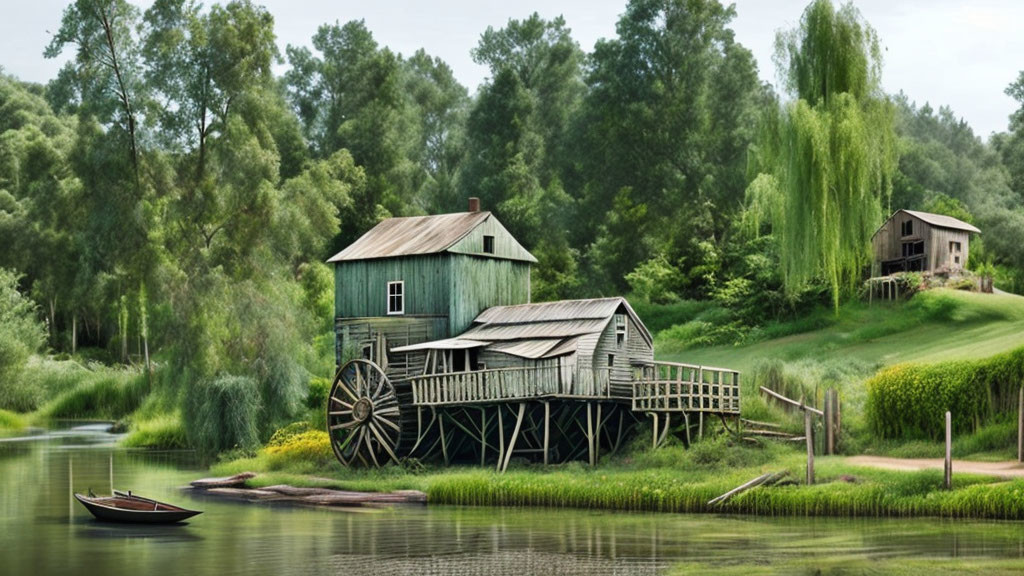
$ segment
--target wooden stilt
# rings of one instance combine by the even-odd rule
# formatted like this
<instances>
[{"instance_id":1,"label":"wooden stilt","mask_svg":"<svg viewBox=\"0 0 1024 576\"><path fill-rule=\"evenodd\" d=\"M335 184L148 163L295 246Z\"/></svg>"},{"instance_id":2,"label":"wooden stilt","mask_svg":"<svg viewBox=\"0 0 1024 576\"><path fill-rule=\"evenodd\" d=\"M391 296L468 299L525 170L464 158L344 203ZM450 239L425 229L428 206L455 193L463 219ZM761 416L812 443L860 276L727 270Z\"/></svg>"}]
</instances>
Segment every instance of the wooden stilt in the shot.
<instances>
[{"instance_id":1,"label":"wooden stilt","mask_svg":"<svg viewBox=\"0 0 1024 576\"><path fill-rule=\"evenodd\" d=\"M704 415L703 411L698 413L699 420L698 427L698 435L700 440L703 440L703 429L704 429L703 425Z\"/></svg>"},{"instance_id":2,"label":"wooden stilt","mask_svg":"<svg viewBox=\"0 0 1024 576\"><path fill-rule=\"evenodd\" d=\"M499 451L498 456L497 471L501 472L502 463L505 456L505 446L503 422L502 406L500 403L497 407L498 411L499 444Z\"/></svg>"},{"instance_id":3,"label":"wooden stilt","mask_svg":"<svg viewBox=\"0 0 1024 576\"><path fill-rule=\"evenodd\" d=\"M440 439L441 443L444 462L446 466L449 464L449 456L447 448L447 439L444 424L444 413L442 412L439 416L439 421Z\"/></svg>"},{"instance_id":4,"label":"wooden stilt","mask_svg":"<svg viewBox=\"0 0 1024 576\"><path fill-rule=\"evenodd\" d=\"M599 461L600 455L600 439L602 424L602 405L598 402L597 407L595 438L593 443L594 457L594 461L595 465Z\"/></svg>"},{"instance_id":5,"label":"wooden stilt","mask_svg":"<svg viewBox=\"0 0 1024 576\"><path fill-rule=\"evenodd\" d=\"M653 419L652 434L652 450L658 448L658 439L659 421L659 417L656 412L651 414Z\"/></svg>"},{"instance_id":6,"label":"wooden stilt","mask_svg":"<svg viewBox=\"0 0 1024 576\"><path fill-rule=\"evenodd\" d=\"M825 422L825 439L826 443L825 450L825 455L832 455L834 442L833 435L833 422L832 401L833 389L826 389L825 393L824 410L825 414L824 418Z\"/></svg>"},{"instance_id":7,"label":"wooden stilt","mask_svg":"<svg viewBox=\"0 0 1024 576\"><path fill-rule=\"evenodd\" d=\"M525 411L526 402L521 402L519 406L516 422L503 463L500 470L502 472L506 471L510 461L519 434Z\"/></svg>"},{"instance_id":8,"label":"wooden stilt","mask_svg":"<svg viewBox=\"0 0 1024 576\"><path fill-rule=\"evenodd\" d=\"M587 432L588 446L589 462L592 467L595 466L595 459L592 416L592 406L588 401L587 406Z\"/></svg>"},{"instance_id":9,"label":"wooden stilt","mask_svg":"<svg viewBox=\"0 0 1024 576\"><path fill-rule=\"evenodd\" d=\"M550 431L549 427L550 423L550 405L548 401L543 401L544 409L544 420L543 443L543 460L546 466L549 462L549 445Z\"/></svg>"},{"instance_id":10,"label":"wooden stilt","mask_svg":"<svg viewBox=\"0 0 1024 576\"><path fill-rule=\"evenodd\" d=\"M481 429L480 438L481 442L480 455L480 465L482 468L485 464L486 452L486 430L487 426L486 415L486 408L481 409Z\"/></svg>"}]
</instances>

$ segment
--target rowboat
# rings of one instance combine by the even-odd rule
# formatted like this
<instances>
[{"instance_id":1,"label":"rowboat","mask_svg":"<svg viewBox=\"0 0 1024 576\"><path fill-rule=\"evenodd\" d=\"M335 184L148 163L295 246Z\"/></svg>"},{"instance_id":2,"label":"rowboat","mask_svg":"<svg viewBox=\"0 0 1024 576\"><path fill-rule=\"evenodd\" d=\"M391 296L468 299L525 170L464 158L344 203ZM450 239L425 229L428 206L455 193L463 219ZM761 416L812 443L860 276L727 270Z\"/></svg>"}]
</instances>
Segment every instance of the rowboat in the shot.
<instances>
[{"instance_id":1,"label":"rowboat","mask_svg":"<svg viewBox=\"0 0 1024 576\"><path fill-rule=\"evenodd\" d=\"M135 495L130 492L114 491L113 495L108 497L100 497L93 495L90 490L90 495L75 493L74 497L88 509L98 520L114 522L145 523L174 523L183 521L202 512L182 508Z\"/></svg>"}]
</instances>

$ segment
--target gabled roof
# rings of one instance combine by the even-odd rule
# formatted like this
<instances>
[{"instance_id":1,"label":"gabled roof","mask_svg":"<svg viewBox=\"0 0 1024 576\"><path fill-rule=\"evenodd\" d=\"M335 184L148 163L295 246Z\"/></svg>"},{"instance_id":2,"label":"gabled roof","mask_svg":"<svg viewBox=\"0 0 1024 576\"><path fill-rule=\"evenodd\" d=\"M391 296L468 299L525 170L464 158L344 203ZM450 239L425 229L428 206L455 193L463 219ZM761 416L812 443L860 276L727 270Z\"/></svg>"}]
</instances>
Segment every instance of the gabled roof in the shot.
<instances>
[{"instance_id":1,"label":"gabled roof","mask_svg":"<svg viewBox=\"0 0 1024 576\"><path fill-rule=\"evenodd\" d=\"M952 229L976 233L981 233L979 229L972 225L956 218L949 216L925 212L902 209L893 213L886 221L887 223L893 219L896 215L902 212L919 219L930 225L941 228ZM880 230L885 224L878 229Z\"/></svg>"},{"instance_id":2,"label":"gabled roof","mask_svg":"<svg viewBox=\"0 0 1024 576\"><path fill-rule=\"evenodd\" d=\"M390 218L379 223L353 243L326 262L338 262L441 253L447 251L482 224L494 217L489 211L480 211L424 216ZM527 251L516 243L518 249L509 254L491 256L498 258L536 262L535 258Z\"/></svg>"}]
</instances>

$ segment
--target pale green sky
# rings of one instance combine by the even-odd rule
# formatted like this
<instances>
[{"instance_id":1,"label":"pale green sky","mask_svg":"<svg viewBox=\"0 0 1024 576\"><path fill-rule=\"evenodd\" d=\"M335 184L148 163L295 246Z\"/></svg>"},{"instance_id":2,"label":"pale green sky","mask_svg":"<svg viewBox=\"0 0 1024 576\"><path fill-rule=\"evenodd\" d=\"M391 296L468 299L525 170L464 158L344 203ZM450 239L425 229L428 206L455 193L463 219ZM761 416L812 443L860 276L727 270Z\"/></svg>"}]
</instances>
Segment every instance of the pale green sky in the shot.
<instances>
[{"instance_id":1,"label":"pale green sky","mask_svg":"<svg viewBox=\"0 0 1024 576\"><path fill-rule=\"evenodd\" d=\"M867 20L877 29L886 49L883 82L889 92L902 90L919 103L948 104L982 136L1006 129L1008 116L1017 105L1002 92L1024 67L1024 2L1005 0L956 1L950 0L864 0L855 2ZM472 62L468 53L488 25L500 27L510 18L522 18L536 11L548 19L563 14L581 46L589 52L597 38L614 36L616 20L626 5L625 0L529 0L513 2L490 0L438 0L422 1L372 0L266 0L262 2L275 17L279 44L307 44L320 23L364 18L379 42L407 55L421 47L450 63L460 81L472 90L486 77L486 70ZM66 0L5 1L4 16L0 21L0 65L9 73L29 81L44 82L53 77L60 64L41 57L51 31L57 29ZM764 79L774 83L775 73L771 58L775 30L794 26L808 0L738 0L734 28L738 40L753 51ZM138 0L137 5L148 6L150 0Z\"/></svg>"}]
</instances>

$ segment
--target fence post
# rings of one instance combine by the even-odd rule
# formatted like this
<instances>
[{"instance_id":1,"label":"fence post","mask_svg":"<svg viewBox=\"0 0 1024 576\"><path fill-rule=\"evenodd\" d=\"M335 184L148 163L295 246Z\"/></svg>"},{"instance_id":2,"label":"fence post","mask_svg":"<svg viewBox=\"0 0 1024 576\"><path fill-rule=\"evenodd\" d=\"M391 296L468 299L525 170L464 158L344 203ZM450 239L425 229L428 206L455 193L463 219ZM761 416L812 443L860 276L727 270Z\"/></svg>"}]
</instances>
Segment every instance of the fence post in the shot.
<instances>
[{"instance_id":1,"label":"fence post","mask_svg":"<svg viewBox=\"0 0 1024 576\"><path fill-rule=\"evenodd\" d=\"M805 429L807 452L807 469L806 473L807 485L814 485L814 456L813 429L810 411L804 410Z\"/></svg>"},{"instance_id":2,"label":"fence post","mask_svg":"<svg viewBox=\"0 0 1024 576\"><path fill-rule=\"evenodd\" d=\"M952 470L951 447L951 414L948 410L945 414L945 450L944 483L946 489L951 489L952 485Z\"/></svg>"},{"instance_id":3,"label":"fence post","mask_svg":"<svg viewBox=\"0 0 1024 576\"><path fill-rule=\"evenodd\" d=\"M1018 462L1024 462L1024 385L1019 389L1018 410Z\"/></svg>"},{"instance_id":4,"label":"fence post","mask_svg":"<svg viewBox=\"0 0 1024 576\"><path fill-rule=\"evenodd\" d=\"M833 406L832 399L835 392L830 388L825 391L824 407L825 433L825 455L832 455L834 452L834 438L833 415Z\"/></svg>"}]
</instances>

